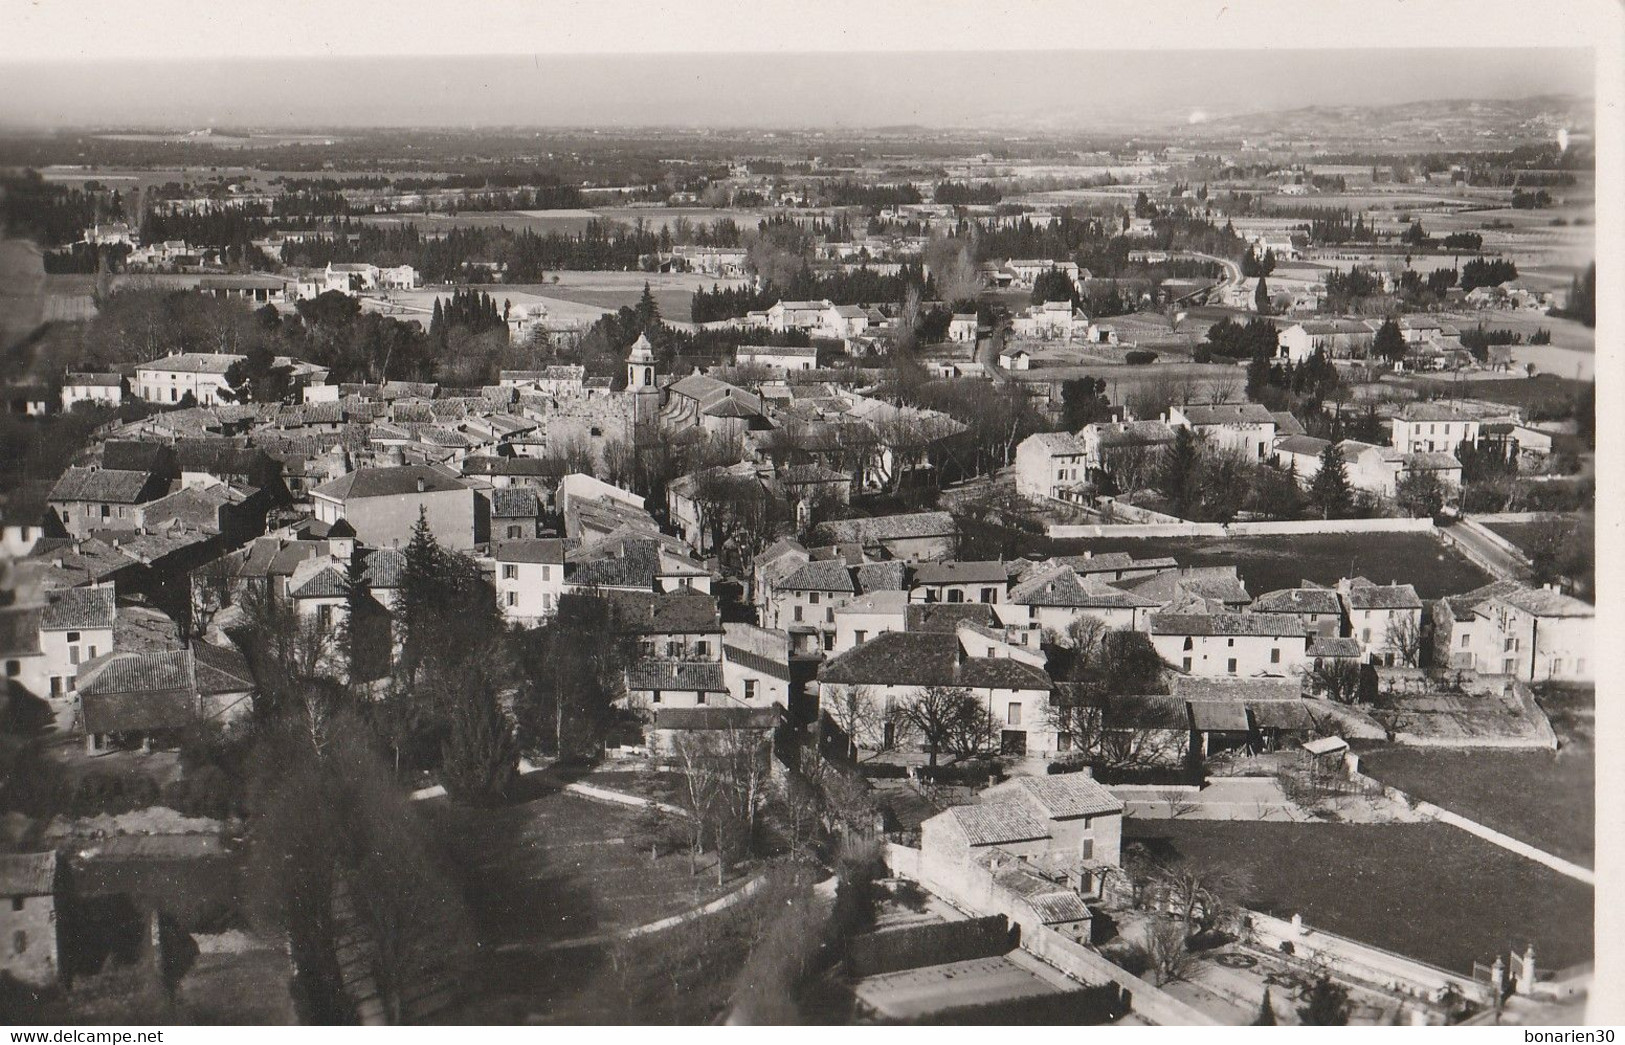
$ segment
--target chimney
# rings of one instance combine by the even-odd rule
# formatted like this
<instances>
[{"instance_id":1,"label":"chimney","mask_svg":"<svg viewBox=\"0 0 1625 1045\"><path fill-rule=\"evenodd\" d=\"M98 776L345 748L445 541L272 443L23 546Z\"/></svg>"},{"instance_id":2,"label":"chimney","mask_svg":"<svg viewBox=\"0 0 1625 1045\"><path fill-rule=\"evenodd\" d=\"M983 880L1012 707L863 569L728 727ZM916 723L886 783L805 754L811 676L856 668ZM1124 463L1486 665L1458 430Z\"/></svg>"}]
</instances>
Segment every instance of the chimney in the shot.
<instances>
[{"instance_id":1,"label":"chimney","mask_svg":"<svg viewBox=\"0 0 1625 1045\"><path fill-rule=\"evenodd\" d=\"M416 481L416 488L419 493L425 492L426 488L426 481L420 476Z\"/></svg>"}]
</instances>

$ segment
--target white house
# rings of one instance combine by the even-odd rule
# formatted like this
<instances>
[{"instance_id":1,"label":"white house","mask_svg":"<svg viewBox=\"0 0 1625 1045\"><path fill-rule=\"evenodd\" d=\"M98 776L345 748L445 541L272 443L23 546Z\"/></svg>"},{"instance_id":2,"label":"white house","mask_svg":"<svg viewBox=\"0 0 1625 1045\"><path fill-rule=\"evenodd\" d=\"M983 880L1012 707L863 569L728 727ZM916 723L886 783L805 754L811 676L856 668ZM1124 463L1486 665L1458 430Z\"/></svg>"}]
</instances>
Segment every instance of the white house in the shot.
<instances>
[{"instance_id":1,"label":"white house","mask_svg":"<svg viewBox=\"0 0 1625 1045\"><path fill-rule=\"evenodd\" d=\"M1188 428L1202 436L1215 448L1236 453L1251 461L1265 461L1274 451L1276 420L1269 410L1260 403L1209 405L1170 406L1167 421L1171 428Z\"/></svg>"},{"instance_id":2,"label":"white house","mask_svg":"<svg viewBox=\"0 0 1625 1045\"><path fill-rule=\"evenodd\" d=\"M823 310L818 325L822 333L831 338L842 339L857 337L865 333L868 328L869 322L866 310L858 305L831 305Z\"/></svg>"},{"instance_id":3,"label":"white house","mask_svg":"<svg viewBox=\"0 0 1625 1045\"><path fill-rule=\"evenodd\" d=\"M539 625L556 611L559 599L565 589L565 542L560 539L532 538L494 540L491 545L497 605L506 620L527 627Z\"/></svg>"},{"instance_id":4,"label":"white house","mask_svg":"<svg viewBox=\"0 0 1625 1045\"><path fill-rule=\"evenodd\" d=\"M380 271L378 267L369 263L328 263L323 274L323 291L335 291L347 294L376 289L379 285Z\"/></svg>"},{"instance_id":5,"label":"white house","mask_svg":"<svg viewBox=\"0 0 1625 1045\"><path fill-rule=\"evenodd\" d=\"M875 591L849 601L835 609L835 641L831 652L839 654L855 647L880 634L906 630L907 610L910 595L899 589Z\"/></svg>"},{"instance_id":6,"label":"white house","mask_svg":"<svg viewBox=\"0 0 1625 1045\"><path fill-rule=\"evenodd\" d=\"M1024 371L1031 369L1031 355L1025 349L1005 349L999 356L999 364L1007 370Z\"/></svg>"},{"instance_id":7,"label":"white house","mask_svg":"<svg viewBox=\"0 0 1625 1045\"><path fill-rule=\"evenodd\" d=\"M1055 301L1031 306L1012 319L1012 330L1019 337L1048 340L1086 337L1090 328L1090 319L1080 310L1076 310L1068 301Z\"/></svg>"},{"instance_id":8,"label":"white house","mask_svg":"<svg viewBox=\"0 0 1625 1045\"><path fill-rule=\"evenodd\" d=\"M61 394L62 409L69 410L78 402L90 402L108 406L118 406L122 401L124 390L124 379L117 373L98 373L70 372L65 376Z\"/></svg>"},{"instance_id":9,"label":"white house","mask_svg":"<svg viewBox=\"0 0 1625 1045\"><path fill-rule=\"evenodd\" d=\"M1034 433L1017 446L1014 463L1015 483L1018 494L1032 499L1063 498L1063 493L1087 481L1087 454L1085 445L1078 436L1065 432Z\"/></svg>"},{"instance_id":10,"label":"white house","mask_svg":"<svg viewBox=\"0 0 1625 1045\"><path fill-rule=\"evenodd\" d=\"M1413 667L1419 655L1422 603L1414 588L1408 584L1378 585L1362 577L1340 580L1337 590L1341 598L1351 637L1359 642L1364 656L1372 663L1388 664L1403 663L1410 659Z\"/></svg>"},{"instance_id":11,"label":"white house","mask_svg":"<svg viewBox=\"0 0 1625 1045\"><path fill-rule=\"evenodd\" d=\"M386 289L414 289L419 286L420 279L415 267L408 265L382 268L377 271L377 285Z\"/></svg>"},{"instance_id":12,"label":"white house","mask_svg":"<svg viewBox=\"0 0 1625 1045\"><path fill-rule=\"evenodd\" d=\"M1435 661L1456 669L1514 676L1527 682L1554 680L1586 682L1595 681L1595 607L1550 588L1528 588L1514 581L1499 581L1462 595L1441 599L1434 607Z\"/></svg>"},{"instance_id":13,"label":"white house","mask_svg":"<svg viewBox=\"0 0 1625 1045\"><path fill-rule=\"evenodd\" d=\"M723 680L729 695L735 702L750 707L790 706L789 633L741 623L724 623L721 652Z\"/></svg>"},{"instance_id":14,"label":"white house","mask_svg":"<svg viewBox=\"0 0 1625 1045\"><path fill-rule=\"evenodd\" d=\"M1155 613L1149 617L1149 630L1153 644L1162 659L1190 676L1290 676L1307 663L1310 634L1298 619L1284 614L1219 613Z\"/></svg>"},{"instance_id":15,"label":"white house","mask_svg":"<svg viewBox=\"0 0 1625 1045\"><path fill-rule=\"evenodd\" d=\"M829 300L805 301L787 301L781 300L766 310L764 318L769 329L779 334L791 330L811 331L824 325L825 314L835 306Z\"/></svg>"},{"instance_id":16,"label":"white house","mask_svg":"<svg viewBox=\"0 0 1625 1045\"><path fill-rule=\"evenodd\" d=\"M955 632L885 632L827 661L818 672L820 701L835 705L845 693L857 692L874 703L876 726L853 740L865 748L889 747L905 738L897 735L893 711L928 687L943 686L967 690L1000 726L999 748L1004 754L1047 754L1057 749L1057 732L1049 720L1051 680L1041 665L1044 655L987 636L977 629L962 626Z\"/></svg>"},{"instance_id":17,"label":"white house","mask_svg":"<svg viewBox=\"0 0 1625 1045\"><path fill-rule=\"evenodd\" d=\"M223 392L230 388L225 372L235 363L244 360L246 356L224 353L176 353L136 366L135 394L150 403L178 404L189 392L200 406L209 406L221 401Z\"/></svg>"},{"instance_id":18,"label":"white house","mask_svg":"<svg viewBox=\"0 0 1625 1045\"><path fill-rule=\"evenodd\" d=\"M810 346L752 346L740 345L735 350L734 364L739 367L758 366L788 371L806 371L816 368L816 349Z\"/></svg>"},{"instance_id":19,"label":"white house","mask_svg":"<svg viewBox=\"0 0 1625 1045\"><path fill-rule=\"evenodd\" d=\"M1392 420L1391 446L1402 454L1443 452L1452 454L1461 442L1478 443L1482 422L1477 415L1458 407L1440 403L1411 402L1406 404Z\"/></svg>"},{"instance_id":20,"label":"white house","mask_svg":"<svg viewBox=\"0 0 1625 1045\"><path fill-rule=\"evenodd\" d=\"M113 635L116 613L114 588L109 587L77 587L50 592L40 618L39 646L44 658L44 672L52 699L64 697L73 691L79 665L113 649Z\"/></svg>"},{"instance_id":21,"label":"white house","mask_svg":"<svg viewBox=\"0 0 1625 1045\"><path fill-rule=\"evenodd\" d=\"M957 343L970 343L976 341L978 328L977 315L973 313L955 313L950 320L947 334L949 341Z\"/></svg>"}]
</instances>

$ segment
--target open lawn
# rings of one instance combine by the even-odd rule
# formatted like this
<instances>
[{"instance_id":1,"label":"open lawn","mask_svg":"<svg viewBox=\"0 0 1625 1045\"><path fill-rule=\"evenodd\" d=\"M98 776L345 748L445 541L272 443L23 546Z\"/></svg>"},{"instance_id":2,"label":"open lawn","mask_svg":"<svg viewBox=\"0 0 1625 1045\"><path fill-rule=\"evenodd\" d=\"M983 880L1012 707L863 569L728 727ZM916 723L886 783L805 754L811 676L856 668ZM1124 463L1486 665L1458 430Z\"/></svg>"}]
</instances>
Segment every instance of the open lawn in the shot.
<instances>
[{"instance_id":1,"label":"open lawn","mask_svg":"<svg viewBox=\"0 0 1625 1045\"><path fill-rule=\"evenodd\" d=\"M1574 399L1589 383L1559 376L1555 374L1540 374L1533 378L1471 380L1451 384L1451 389L1462 397L1478 399L1519 407L1526 415L1543 412L1550 415L1571 410ZM1418 387L1433 390L1431 382L1418 382Z\"/></svg>"},{"instance_id":2,"label":"open lawn","mask_svg":"<svg viewBox=\"0 0 1625 1045\"><path fill-rule=\"evenodd\" d=\"M1327 586L1346 576L1362 575L1378 583L1412 583L1423 600L1466 591L1488 582L1492 578L1458 552L1425 533L1299 535L1291 537L1190 538L1084 538L1060 540L1040 539L1048 554L1126 552L1138 559L1172 555L1182 566L1235 565L1251 594L1256 594L1298 585L1303 579Z\"/></svg>"},{"instance_id":3,"label":"open lawn","mask_svg":"<svg viewBox=\"0 0 1625 1045\"><path fill-rule=\"evenodd\" d=\"M1362 771L1417 798L1428 801L1549 852L1587 866L1593 865L1595 833L1595 760L1591 751L1572 747L1559 752L1482 750L1466 751L1389 747L1360 754Z\"/></svg>"},{"instance_id":4,"label":"open lawn","mask_svg":"<svg viewBox=\"0 0 1625 1045\"><path fill-rule=\"evenodd\" d=\"M1444 968L1467 973L1475 960L1485 961L1533 942L1541 968L1565 968L1593 957L1593 889L1451 826L1438 823L1367 825L1318 823L1261 823L1194 821L1129 821L1124 824L1124 843L1141 842L1159 857L1184 857L1199 867L1230 870L1247 879L1235 897L1247 906L1285 919L1300 913L1305 923Z\"/></svg>"},{"instance_id":5,"label":"open lawn","mask_svg":"<svg viewBox=\"0 0 1625 1045\"><path fill-rule=\"evenodd\" d=\"M638 810L589 801L557 790L534 775L525 779L535 797L495 809L469 809L438 799L422 804L453 864L461 869L463 890L480 946L469 971L470 995L461 1007L461 1018L487 1023L543 1018L551 1022L605 1022L614 1018L592 1002L593 986L606 971L608 935L691 909L741 885L736 878L719 890L706 860L698 876L690 876L687 855L668 854L653 862L636 829ZM589 941L582 946L555 946L576 939Z\"/></svg>"}]
</instances>

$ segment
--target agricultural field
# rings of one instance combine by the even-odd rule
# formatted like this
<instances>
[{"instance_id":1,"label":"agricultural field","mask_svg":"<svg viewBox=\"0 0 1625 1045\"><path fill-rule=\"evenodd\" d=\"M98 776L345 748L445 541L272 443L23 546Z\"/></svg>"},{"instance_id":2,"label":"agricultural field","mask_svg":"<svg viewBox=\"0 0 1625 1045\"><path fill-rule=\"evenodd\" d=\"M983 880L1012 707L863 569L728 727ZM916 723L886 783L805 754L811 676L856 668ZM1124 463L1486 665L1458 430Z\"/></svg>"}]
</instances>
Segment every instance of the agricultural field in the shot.
<instances>
[{"instance_id":1,"label":"agricultural field","mask_svg":"<svg viewBox=\"0 0 1625 1045\"><path fill-rule=\"evenodd\" d=\"M1284 919L1300 913L1304 923L1453 971L1470 973L1473 963L1534 943L1540 968L1563 969L1593 958L1593 889L1454 827L1436 822L1401 824L1260 823L1181 820L1129 821L1124 824L1124 845L1138 841L1159 859L1182 858L1201 868L1234 872L1239 881L1234 896L1246 906Z\"/></svg>"},{"instance_id":2,"label":"agricultural field","mask_svg":"<svg viewBox=\"0 0 1625 1045\"><path fill-rule=\"evenodd\" d=\"M1254 595L1299 584L1303 579L1328 586L1344 576L1362 575L1378 583L1411 583L1424 601L1462 592L1487 583L1491 578L1475 564L1427 533L1399 533L1391 534L1310 534L1290 537L1182 538L1083 538L1048 541L1045 550L1052 554L1126 552L1137 558L1172 556L1183 566L1236 566L1249 591Z\"/></svg>"},{"instance_id":3,"label":"agricultural field","mask_svg":"<svg viewBox=\"0 0 1625 1045\"><path fill-rule=\"evenodd\" d=\"M695 225L710 224L723 219L735 220L742 228L754 228L764 215L760 212L694 208L609 206L592 208L541 210L465 211L456 214L403 211L396 213L358 216L355 221L386 227L414 226L425 233L457 228L486 228L505 227L512 230L526 230L543 235L551 233L577 234L581 232L594 220L632 225L641 220L651 228L670 226L679 220L687 220Z\"/></svg>"},{"instance_id":4,"label":"agricultural field","mask_svg":"<svg viewBox=\"0 0 1625 1045\"><path fill-rule=\"evenodd\" d=\"M1558 752L1481 750L1472 752L1392 746L1360 754L1361 771L1416 798L1430 802L1564 858L1592 867L1595 849L1595 759L1592 750L1572 746Z\"/></svg>"}]
</instances>

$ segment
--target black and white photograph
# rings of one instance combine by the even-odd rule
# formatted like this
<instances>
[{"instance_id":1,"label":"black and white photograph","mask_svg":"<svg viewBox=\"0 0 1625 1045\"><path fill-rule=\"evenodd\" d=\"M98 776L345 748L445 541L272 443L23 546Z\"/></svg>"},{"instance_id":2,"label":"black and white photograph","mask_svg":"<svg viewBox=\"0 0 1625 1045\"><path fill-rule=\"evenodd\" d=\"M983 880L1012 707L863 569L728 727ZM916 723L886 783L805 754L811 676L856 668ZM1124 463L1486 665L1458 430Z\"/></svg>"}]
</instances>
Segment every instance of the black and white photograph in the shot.
<instances>
[{"instance_id":1,"label":"black and white photograph","mask_svg":"<svg viewBox=\"0 0 1625 1045\"><path fill-rule=\"evenodd\" d=\"M1620 376L1625 187L1625 9L1617 2L1266 0L398 1L385 5L0 0L0 1021L14 1041L204 1044L203 1028L493 1028L797 1026L1186 1028L1503 1027L1506 1042L1607 1042L1625 1017L1618 873L1624 856L1620 710L1595 692L1625 661L1596 625L1618 619L1619 477L1597 452L1625 435L1596 392Z\"/></svg>"}]
</instances>

